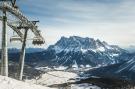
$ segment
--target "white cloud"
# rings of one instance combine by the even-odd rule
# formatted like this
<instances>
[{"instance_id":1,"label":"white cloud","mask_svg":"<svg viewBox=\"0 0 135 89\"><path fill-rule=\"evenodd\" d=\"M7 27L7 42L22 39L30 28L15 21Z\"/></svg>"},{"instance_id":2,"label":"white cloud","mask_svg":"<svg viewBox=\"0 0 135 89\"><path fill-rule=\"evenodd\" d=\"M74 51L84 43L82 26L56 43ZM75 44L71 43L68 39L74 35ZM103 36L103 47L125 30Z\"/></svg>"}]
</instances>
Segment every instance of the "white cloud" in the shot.
<instances>
[{"instance_id":1,"label":"white cloud","mask_svg":"<svg viewBox=\"0 0 135 89\"><path fill-rule=\"evenodd\" d=\"M92 38L94 37L95 39L99 39L103 41L106 41L111 44L123 46L123 47L126 46L130 45L135 44L134 36L135 34L135 25L132 23L95 23L93 24L83 24L77 27L78 26L67 26L55 27L57 28L53 27L44 28L46 33L46 37L45 37L47 41L47 43L53 44L54 43L62 36L68 36L66 37L74 35L85 37L92 37Z\"/></svg>"},{"instance_id":2,"label":"white cloud","mask_svg":"<svg viewBox=\"0 0 135 89\"><path fill-rule=\"evenodd\" d=\"M98 39L104 40L110 43L111 44L116 44L122 46L135 45L134 34L135 36L135 4L134 6L135 0L84 0L36 0L24 0L26 1L21 1L17 3L22 6L21 7L22 11L28 16L37 20L38 17L41 22L39 25L46 40L47 45L54 44L61 36L69 36L76 35L84 37L88 36L89 37L100 38ZM29 46L33 46L30 43ZM45 46L47 46L46 45L42 45Z\"/></svg>"}]
</instances>

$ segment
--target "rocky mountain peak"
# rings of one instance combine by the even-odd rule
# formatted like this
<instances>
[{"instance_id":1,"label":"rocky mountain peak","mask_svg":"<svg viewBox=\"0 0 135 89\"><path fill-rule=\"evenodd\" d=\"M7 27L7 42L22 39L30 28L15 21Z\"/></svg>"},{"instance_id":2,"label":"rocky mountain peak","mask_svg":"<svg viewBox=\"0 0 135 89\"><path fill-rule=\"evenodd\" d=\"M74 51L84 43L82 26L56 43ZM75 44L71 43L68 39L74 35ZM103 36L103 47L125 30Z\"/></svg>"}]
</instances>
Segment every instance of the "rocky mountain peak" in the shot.
<instances>
[{"instance_id":1,"label":"rocky mountain peak","mask_svg":"<svg viewBox=\"0 0 135 89\"><path fill-rule=\"evenodd\" d=\"M101 52L106 51L117 51L122 50L117 46L113 46L108 44L107 42L103 41L103 42L98 39L96 41L94 38L90 38L86 37L85 38L77 36L70 36L69 38L62 36L64 37L60 37L62 38L58 41L57 42L56 44L50 46L48 49L53 49L57 51L57 52L66 51L84 51L82 52L86 51L85 52L89 50L93 50L94 52L99 51L103 51Z\"/></svg>"}]
</instances>

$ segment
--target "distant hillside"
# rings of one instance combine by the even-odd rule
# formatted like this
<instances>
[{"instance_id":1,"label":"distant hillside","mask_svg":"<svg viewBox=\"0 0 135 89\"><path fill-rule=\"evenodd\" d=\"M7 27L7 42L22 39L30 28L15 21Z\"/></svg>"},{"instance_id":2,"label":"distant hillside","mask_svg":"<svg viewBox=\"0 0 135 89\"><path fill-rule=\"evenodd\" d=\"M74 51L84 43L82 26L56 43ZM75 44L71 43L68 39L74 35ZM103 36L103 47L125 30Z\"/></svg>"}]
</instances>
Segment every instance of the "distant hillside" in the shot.
<instances>
[{"instance_id":1,"label":"distant hillside","mask_svg":"<svg viewBox=\"0 0 135 89\"><path fill-rule=\"evenodd\" d=\"M46 49L40 48L26 48L26 53L30 53L41 52L45 50ZM20 49L16 48L9 48L8 51L10 53L16 53L20 52Z\"/></svg>"}]
</instances>

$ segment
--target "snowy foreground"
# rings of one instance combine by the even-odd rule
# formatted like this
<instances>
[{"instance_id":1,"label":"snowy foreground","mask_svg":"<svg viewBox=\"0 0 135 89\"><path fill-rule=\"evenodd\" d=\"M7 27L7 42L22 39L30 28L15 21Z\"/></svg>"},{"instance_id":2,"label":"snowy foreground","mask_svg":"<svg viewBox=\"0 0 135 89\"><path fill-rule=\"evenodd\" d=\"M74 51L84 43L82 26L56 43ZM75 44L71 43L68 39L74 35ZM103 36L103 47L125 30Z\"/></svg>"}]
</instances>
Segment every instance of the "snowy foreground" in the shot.
<instances>
[{"instance_id":1,"label":"snowy foreground","mask_svg":"<svg viewBox=\"0 0 135 89\"><path fill-rule=\"evenodd\" d=\"M48 72L42 75L39 79L35 80L36 79L30 80L26 80L26 82L33 83L45 86L48 86L57 84L61 84L70 82L74 82L76 80L71 80L73 79L77 77L78 77L78 75L74 73L61 71L50 71L52 72ZM100 89L102 88L89 84L73 84L73 86L72 84L70 88L68 88L69 89ZM60 89L67 89L67 88L57 88Z\"/></svg>"},{"instance_id":2,"label":"snowy foreground","mask_svg":"<svg viewBox=\"0 0 135 89\"><path fill-rule=\"evenodd\" d=\"M69 82L73 82L74 81L69 79L72 79L78 76L77 75L77 74L69 72L57 71L53 71L51 72L50 72L43 74L40 78L31 80L26 80L26 82L19 81L11 78L0 76L0 89L59 89L61 88L56 87L58 88L50 88L46 86L57 84L60 84ZM100 88L99 87L88 84L81 84L77 85L73 84L73 86L72 84L70 88L67 89L102 89ZM61 89L66 89L67 88L63 88Z\"/></svg>"},{"instance_id":3,"label":"snowy foreground","mask_svg":"<svg viewBox=\"0 0 135 89\"><path fill-rule=\"evenodd\" d=\"M43 86L32 84L27 83L16 80L11 78L0 76L0 89L53 89L55 88L51 88Z\"/></svg>"},{"instance_id":4,"label":"snowy foreground","mask_svg":"<svg viewBox=\"0 0 135 89\"><path fill-rule=\"evenodd\" d=\"M52 72L48 72L42 75L39 79L35 80L36 79L30 80L26 80L26 82L37 84L48 86L50 85L59 84L70 82L71 82L70 79L77 77L77 74L69 72L59 71L50 71Z\"/></svg>"},{"instance_id":5,"label":"snowy foreground","mask_svg":"<svg viewBox=\"0 0 135 89\"><path fill-rule=\"evenodd\" d=\"M100 87L89 84L87 84L83 83L85 84L81 84L75 85L76 84L72 85L71 84L71 89L102 89Z\"/></svg>"}]
</instances>

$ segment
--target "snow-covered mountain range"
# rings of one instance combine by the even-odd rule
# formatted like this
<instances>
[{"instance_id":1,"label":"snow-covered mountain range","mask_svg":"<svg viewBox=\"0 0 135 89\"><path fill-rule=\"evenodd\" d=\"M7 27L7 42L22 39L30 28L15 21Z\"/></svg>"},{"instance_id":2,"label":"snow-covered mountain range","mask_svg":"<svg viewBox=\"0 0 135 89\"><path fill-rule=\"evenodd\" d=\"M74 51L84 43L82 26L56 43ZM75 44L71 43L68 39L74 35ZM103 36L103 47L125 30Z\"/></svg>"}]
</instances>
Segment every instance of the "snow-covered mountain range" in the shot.
<instances>
[{"instance_id":1,"label":"snow-covered mountain range","mask_svg":"<svg viewBox=\"0 0 135 89\"><path fill-rule=\"evenodd\" d=\"M76 36L73 36L69 37L63 37L53 45L50 45L48 48L41 51L34 51L34 53L32 48L32 52L28 52L27 51L25 60L27 64L38 67L46 67L44 66L53 67L59 67L64 69L71 68L75 68L73 67L79 68L92 67L103 66L107 66L107 65L120 63L126 61L127 61L132 58L133 55L127 51L123 49L118 46L114 45L109 45L107 42L103 41L103 42L98 39L96 40L92 38L87 38L89 37L84 38ZM19 53L15 52L16 53L9 53L9 59L14 61L18 61L19 57Z\"/></svg>"},{"instance_id":2,"label":"snow-covered mountain range","mask_svg":"<svg viewBox=\"0 0 135 89\"><path fill-rule=\"evenodd\" d=\"M68 38L66 37L60 37L62 38L53 45L50 45L46 50L37 52L33 53L35 52L26 53L26 63L34 64L42 67L43 66L54 66L56 67L63 66L67 68L70 67L83 67L81 68L88 67L103 66L107 65L114 64L128 60L130 57L129 52L115 45L109 45L107 42L103 41L103 42L97 39L98 40L96 40L92 38L87 38L89 37L84 38L76 36L72 36ZM10 59L13 60L17 61L19 58L19 57L18 53L11 53L9 56ZM16 57L14 56L15 54L16 56Z\"/></svg>"},{"instance_id":3,"label":"snow-covered mountain range","mask_svg":"<svg viewBox=\"0 0 135 89\"><path fill-rule=\"evenodd\" d=\"M84 38L76 36L72 36L68 38L66 37L61 37L61 38L56 44L49 46L47 50L50 51L54 51L55 55L55 58L52 59L53 63L58 63L58 65L66 65L68 66L74 64L78 64L78 66L84 66L88 65L93 66L101 65L105 65L118 63L122 60L119 59L120 55L125 54L128 52L123 49L115 45L109 45L107 42L103 41L103 42L97 39L98 40L96 40L92 38L87 38L89 37Z\"/></svg>"},{"instance_id":4,"label":"snow-covered mountain range","mask_svg":"<svg viewBox=\"0 0 135 89\"><path fill-rule=\"evenodd\" d=\"M63 37L53 45L51 45L46 49L32 49L34 48L27 49L25 60L26 65L25 66L25 76L27 76L27 78L32 79L40 75L45 72L52 70L62 70L70 72L72 71L82 74L81 76L86 77L97 76L95 77L115 78L113 77L120 79L135 80L134 73L135 75L135 57L134 59L135 54L127 51L115 45L111 45L104 41L100 41L99 39L87 38L89 37L84 38L76 36L72 36L70 37ZM9 49L11 50L9 53L9 59L11 63L9 69L11 73L9 74L14 74L16 70L16 66L13 64L16 63L17 65L19 57L19 53L18 49ZM14 75L10 75L8 76L14 77ZM83 71L83 75L82 73Z\"/></svg>"},{"instance_id":5,"label":"snow-covered mountain range","mask_svg":"<svg viewBox=\"0 0 135 89\"><path fill-rule=\"evenodd\" d=\"M39 51L33 51L37 49L33 49L31 47L26 53L26 60L25 58L26 63L31 65L39 69L40 67L44 67L43 68L47 66L50 67L55 67L55 69L60 70L64 70L70 68L82 68L97 67L106 66L119 63L124 63L124 64L117 68L119 72L121 72L125 70L134 70L134 58L133 58L135 55L134 53L131 53L123 49L118 46L114 45L109 45L107 42L93 39L94 38L87 38L89 37L84 38L76 36L72 36L68 38L67 37L63 37L53 45L50 45L46 50L40 49L37 50ZM16 50L14 51L9 53L9 59L14 61L18 61L19 57L18 49L9 49L12 50ZM129 61L127 62L125 63L125 61ZM130 67L129 65L130 63ZM133 60L130 60L131 59Z\"/></svg>"},{"instance_id":6,"label":"snow-covered mountain range","mask_svg":"<svg viewBox=\"0 0 135 89\"><path fill-rule=\"evenodd\" d=\"M134 74L135 76L135 53L126 51L118 46L114 45L111 45L104 41L100 41L99 39L95 39L86 37L86 38L75 36L73 36L69 37L61 37L61 39L57 41L54 45L50 45L47 49L38 49L32 48L26 49L25 66L24 72L24 76L28 76L26 78L27 82L39 84L44 85L49 84L53 85L53 83L62 83L69 82L68 78L64 77L73 71L74 73L71 78L71 80L73 76L77 74L80 74L80 76L77 75L77 79L74 80L82 79L80 77L88 79L91 77L94 78L99 78L96 82L96 83L103 79L115 80L119 83L120 82L116 80L119 79L123 81L123 80L134 81L135 79ZM9 76L14 78L17 68L19 56L19 50L17 49L9 49L9 61L10 59L9 68ZM58 80L60 82L52 82L51 78L55 79L54 81ZM93 85L89 87L96 87L100 85L94 86ZM59 79L58 75L60 75L62 78ZM61 71L63 70L67 72L65 72ZM56 70L55 71L55 72L52 71ZM60 70L59 72L57 71Z\"/></svg>"},{"instance_id":7,"label":"snow-covered mountain range","mask_svg":"<svg viewBox=\"0 0 135 89\"><path fill-rule=\"evenodd\" d=\"M68 38L66 37L61 37L61 38L55 45L51 45L48 49L53 49L57 52L55 53L59 53L63 51L68 52L72 51L76 52L81 51L83 53L88 52L86 51L101 52L114 52L118 53L124 50L119 47L114 45L110 45L108 44L104 41L102 42L98 39L96 40L92 38L87 38L89 37L84 38L76 36L72 36ZM112 54L113 57L113 55L115 56L118 54Z\"/></svg>"}]
</instances>

